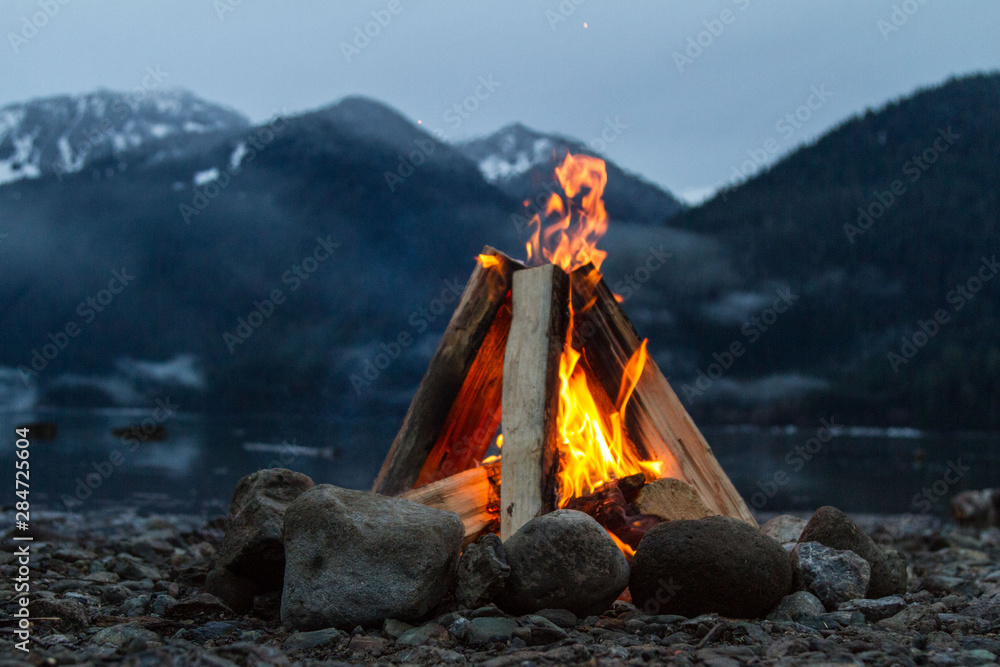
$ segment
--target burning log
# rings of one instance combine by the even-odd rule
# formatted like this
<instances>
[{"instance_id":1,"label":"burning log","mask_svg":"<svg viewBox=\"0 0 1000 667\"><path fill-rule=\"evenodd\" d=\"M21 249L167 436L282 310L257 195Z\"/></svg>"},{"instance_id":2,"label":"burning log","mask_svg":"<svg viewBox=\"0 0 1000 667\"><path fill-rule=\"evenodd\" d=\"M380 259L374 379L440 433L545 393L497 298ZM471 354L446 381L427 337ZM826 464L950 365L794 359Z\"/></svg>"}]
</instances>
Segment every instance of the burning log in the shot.
<instances>
[{"instance_id":1,"label":"burning log","mask_svg":"<svg viewBox=\"0 0 1000 667\"><path fill-rule=\"evenodd\" d=\"M509 300L512 274L524 265L488 246L482 251L487 260L481 260L473 272L410 406L399 431L376 479L373 490L386 495L395 495L411 489L419 483L426 484L469 469L482 458L499 423L502 359L510 320L500 314ZM477 360L485 344L486 358Z\"/></svg>"},{"instance_id":2,"label":"burning log","mask_svg":"<svg viewBox=\"0 0 1000 667\"><path fill-rule=\"evenodd\" d=\"M464 545L474 541L485 532L496 532L499 527L500 492L498 488L500 481L500 465L498 461L468 470L402 494L401 497L437 509L456 512L463 522L465 529Z\"/></svg>"},{"instance_id":3,"label":"burning log","mask_svg":"<svg viewBox=\"0 0 1000 667\"><path fill-rule=\"evenodd\" d=\"M627 429L635 445L646 458L664 462L662 476L677 478L690 484L710 513L736 517L756 526L753 515L722 469L709 446L654 361L649 359L642 371L625 416ZM641 343L632 325L605 282L593 266L588 265L573 271L573 305L577 320L573 333L576 344L583 349L584 357L596 380L610 397L618 394L626 365Z\"/></svg>"},{"instance_id":4,"label":"burning log","mask_svg":"<svg viewBox=\"0 0 1000 667\"><path fill-rule=\"evenodd\" d=\"M513 279L513 316L503 363L503 402L504 439L501 493L501 539L505 540L530 519L554 509L554 478L557 460L557 426L559 358L565 346L569 319L569 276L557 266L550 264L518 272Z\"/></svg>"}]
</instances>

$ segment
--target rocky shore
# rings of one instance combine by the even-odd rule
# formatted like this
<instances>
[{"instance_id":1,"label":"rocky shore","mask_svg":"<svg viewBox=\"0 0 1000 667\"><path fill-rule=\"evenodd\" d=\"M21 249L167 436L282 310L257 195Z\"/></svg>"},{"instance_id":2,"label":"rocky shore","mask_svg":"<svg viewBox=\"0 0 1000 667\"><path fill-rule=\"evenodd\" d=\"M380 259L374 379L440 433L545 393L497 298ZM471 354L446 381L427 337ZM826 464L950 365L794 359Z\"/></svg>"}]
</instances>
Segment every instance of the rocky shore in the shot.
<instances>
[{"instance_id":1,"label":"rocky shore","mask_svg":"<svg viewBox=\"0 0 1000 667\"><path fill-rule=\"evenodd\" d=\"M1000 530L961 528L928 516L852 516L883 553L898 553L873 567L862 554L809 542L786 544L795 592L780 599L764 618L741 619L700 612L690 584L661 563L633 564L633 589L637 570L659 579L658 603L616 601L605 611L550 609L510 616L492 603L468 607L451 595L416 622L389 618L376 626L295 631L282 623L280 590L251 595L239 614L206 590L206 580L223 553L227 519L172 515L140 516L125 508L81 514L33 513L35 539L31 565L33 634L30 654L16 649L13 582L18 567L12 550L1 552L0 665L31 664L214 665L470 664L485 665L643 665L647 664L764 665L850 664L895 665L996 665L1000 650ZM761 531L775 538L769 554L806 522L781 516ZM905 591L873 598L863 594L877 569L883 586L898 586L899 565L906 569ZM495 543L478 543L473 571L499 570ZM490 597L488 589L467 580L459 599L474 604ZM686 535L665 530L653 537L666 543L688 540ZM713 582L712 595L723 600L732 584ZM734 611L752 612L745 597L731 596ZM688 605L684 614L673 613L673 603ZM710 571L690 580L714 579ZM780 567L771 574L782 585Z\"/></svg>"}]
</instances>

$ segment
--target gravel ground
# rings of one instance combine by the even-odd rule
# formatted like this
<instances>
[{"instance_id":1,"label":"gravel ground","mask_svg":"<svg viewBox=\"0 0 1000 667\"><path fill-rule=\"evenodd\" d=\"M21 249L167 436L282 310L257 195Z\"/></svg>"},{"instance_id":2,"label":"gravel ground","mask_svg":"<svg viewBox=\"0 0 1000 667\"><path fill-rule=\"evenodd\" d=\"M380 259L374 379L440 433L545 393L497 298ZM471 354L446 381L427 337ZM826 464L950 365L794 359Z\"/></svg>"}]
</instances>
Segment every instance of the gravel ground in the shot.
<instances>
[{"instance_id":1,"label":"gravel ground","mask_svg":"<svg viewBox=\"0 0 1000 667\"><path fill-rule=\"evenodd\" d=\"M16 649L15 544L8 535L1 553L0 665L36 664L211 665L462 664L503 665L638 665L653 664L758 665L861 664L884 665L996 665L1000 650L1000 530L968 531L926 516L853 516L879 544L900 550L909 562L910 587L902 599L788 621L724 619L712 614L693 618L645 615L621 600L604 616L579 618L559 609L514 619L491 606L473 610L443 607L435 620L415 628L390 620L381 629L292 633L277 621L278 597L259 599L252 614L238 616L203 591L204 581L224 534L224 519L174 515L142 516L125 508L82 514L34 513L31 570L33 633L29 654ZM13 514L3 517L12 526Z\"/></svg>"}]
</instances>

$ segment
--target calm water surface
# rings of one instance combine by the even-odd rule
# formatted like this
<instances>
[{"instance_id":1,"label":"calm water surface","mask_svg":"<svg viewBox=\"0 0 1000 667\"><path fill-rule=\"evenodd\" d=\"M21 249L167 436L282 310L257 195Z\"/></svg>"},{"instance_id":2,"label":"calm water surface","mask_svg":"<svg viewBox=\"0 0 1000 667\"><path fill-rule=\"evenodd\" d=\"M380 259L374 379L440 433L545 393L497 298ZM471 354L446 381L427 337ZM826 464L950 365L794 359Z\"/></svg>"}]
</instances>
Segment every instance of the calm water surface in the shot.
<instances>
[{"instance_id":1,"label":"calm water surface","mask_svg":"<svg viewBox=\"0 0 1000 667\"><path fill-rule=\"evenodd\" d=\"M60 430L54 441L33 440L31 447L31 498L36 509L86 509L128 503L146 511L223 512L238 478L260 468L279 465L309 474L317 482L361 489L369 488L402 419L402 414L373 419L261 415L257 416L218 417L175 415L165 421L166 440L131 443L111 434L113 429L141 423L151 412L118 410L0 414L0 467L13 480L15 426L32 421L56 421ZM702 430L741 495L758 511L810 510L829 503L851 512L947 512L949 496L961 490L996 486L1000 477L1000 434L923 434L905 431L892 433L870 429L840 429L831 434L808 429L772 429L707 427ZM13 483L3 484L3 504L14 502Z\"/></svg>"}]
</instances>

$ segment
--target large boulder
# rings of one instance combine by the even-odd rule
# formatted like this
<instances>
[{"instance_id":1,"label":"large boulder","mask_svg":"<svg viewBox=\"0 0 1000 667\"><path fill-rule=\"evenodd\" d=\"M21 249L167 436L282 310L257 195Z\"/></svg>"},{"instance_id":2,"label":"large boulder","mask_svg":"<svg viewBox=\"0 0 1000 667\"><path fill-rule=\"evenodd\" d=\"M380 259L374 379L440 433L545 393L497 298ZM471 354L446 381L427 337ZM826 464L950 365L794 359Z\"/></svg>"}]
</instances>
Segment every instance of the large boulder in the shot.
<instances>
[{"instance_id":1,"label":"large boulder","mask_svg":"<svg viewBox=\"0 0 1000 667\"><path fill-rule=\"evenodd\" d=\"M306 475L282 468L273 468L258 471L242 478L237 484L232 498L225 536L215 564L252 580L260 590L280 588L284 568L283 525L284 515L290 503L305 491L315 486L313 480Z\"/></svg>"},{"instance_id":2,"label":"large boulder","mask_svg":"<svg viewBox=\"0 0 1000 667\"><path fill-rule=\"evenodd\" d=\"M835 549L852 551L867 561L872 569L866 598L880 598L906 592L906 569L899 567L898 560L889 556L843 512L831 506L825 506L816 510L800 536L799 543L816 542Z\"/></svg>"},{"instance_id":3,"label":"large boulder","mask_svg":"<svg viewBox=\"0 0 1000 667\"><path fill-rule=\"evenodd\" d=\"M839 604L855 599L864 597L869 585L871 567L868 562L852 551L834 549L816 542L804 542L797 545L791 552L790 561L793 572L793 585L796 590L810 592L820 600L828 611L836 610Z\"/></svg>"},{"instance_id":4,"label":"large boulder","mask_svg":"<svg viewBox=\"0 0 1000 667\"><path fill-rule=\"evenodd\" d=\"M642 611L652 614L678 614L690 617L712 612L731 617L748 618L764 616L790 591L792 576L788 555L782 546L748 523L729 517L714 516L701 519L676 521L659 524L646 533L639 545L632 564L630 590L634 604Z\"/></svg>"},{"instance_id":5,"label":"large boulder","mask_svg":"<svg viewBox=\"0 0 1000 667\"><path fill-rule=\"evenodd\" d=\"M629 583L629 567L624 555L603 527L591 516L575 510L558 510L528 521L503 544L511 571L499 605L511 613L524 614L548 608L567 609L581 617L605 612Z\"/></svg>"},{"instance_id":6,"label":"large boulder","mask_svg":"<svg viewBox=\"0 0 1000 667\"><path fill-rule=\"evenodd\" d=\"M300 631L335 627L349 631L357 626L376 626L391 618L407 621L418 621L436 606L452 587L465 529L457 514L434 509L403 499L344 489L329 485L318 485L299 496L288 508L284 519L285 571L280 617L285 625Z\"/></svg>"}]
</instances>

